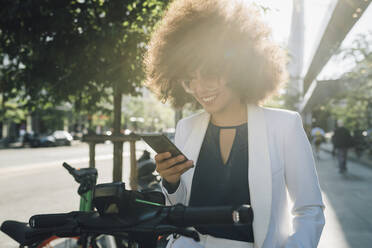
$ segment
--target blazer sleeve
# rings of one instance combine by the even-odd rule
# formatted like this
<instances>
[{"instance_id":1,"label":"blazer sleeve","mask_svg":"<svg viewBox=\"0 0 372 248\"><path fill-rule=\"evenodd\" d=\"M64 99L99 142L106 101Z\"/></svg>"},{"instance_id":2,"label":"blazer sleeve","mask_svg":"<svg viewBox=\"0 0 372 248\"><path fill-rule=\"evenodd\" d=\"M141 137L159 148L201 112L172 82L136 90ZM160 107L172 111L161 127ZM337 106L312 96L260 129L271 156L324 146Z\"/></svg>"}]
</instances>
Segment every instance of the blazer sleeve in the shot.
<instances>
[{"instance_id":1,"label":"blazer sleeve","mask_svg":"<svg viewBox=\"0 0 372 248\"><path fill-rule=\"evenodd\" d=\"M293 234L288 239L284 248L313 248L317 247L325 222L323 210L325 206L322 200L321 192L315 167L315 163L311 146L303 128L301 117L297 112L292 117L288 126L286 135L284 139L285 177L289 195L293 203L291 212L293 217L292 223L293 229Z\"/></svg>"},{"instance_id":2,"label":"blazer sleeve","mask_svg":"<svg viewBox=\"0 0 372 248\"><path fill-rule=\"evenodd\" d=\"M160 183L162 191L165 196L166 200L166 205L174 205L178 203L182 203L182 204L186 205L186 198L187 190L184 182L181 176L180 182L178 187L174 192L170 193L169 194L168 190L164 187L163 182ZM183 127L182 120L180 120L177 124L176 128L175 137L175 144L181 151L182 149L181 145L183 141L183 130L182 132Z\"/></svg>"}]
</instances>

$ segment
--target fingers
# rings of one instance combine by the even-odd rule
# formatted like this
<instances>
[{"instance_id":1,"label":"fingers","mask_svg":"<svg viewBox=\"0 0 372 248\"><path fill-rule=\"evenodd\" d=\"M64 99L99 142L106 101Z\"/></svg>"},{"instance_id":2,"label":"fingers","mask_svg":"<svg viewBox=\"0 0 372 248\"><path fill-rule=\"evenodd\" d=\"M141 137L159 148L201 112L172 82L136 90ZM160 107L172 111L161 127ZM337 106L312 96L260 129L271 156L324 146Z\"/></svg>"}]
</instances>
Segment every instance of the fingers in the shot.
<instances>
[{"instance_id":1,"label":"fingers","mask_svg":"<svg viewBox=\"0 0 372 248\"><path fill-rule=\"evenodd\" d=\"M155 156L156 166L156 170L162 178L163 178L169 182L172 183L179 181L180 177L184 172L188 170L194 166L194 164L192 160L186 160L185 156L181 155L174 157L171 156L171 153L167 152L163 153L160 153Z\"/></svg>"},{"instance_id":2,"label":"fingers","mask_svg":"<svg viewBox=\"0 0 372 248\"><path fill-rule=\"evenodd\" d=\"M156 162L160 162L171 157L171 153L170 152L166 152L164 153L160 153L156 155L155 156L155 160Z\"/></svg>"},{"instance_id":3,"label":"fingers","mask_svg":"<svg viewBox=\"0 0 372 248\"><path fill-rule=\"evenodd\" d=\"M157 157L157 169L159 173L161 171L167 169L174 166L174 165L179 163L185 161L186 158L182 155L181 155L174 157L169 158L169 156L165 154L162 153L161 156Z\"/></svg>"},{"instance_id":4,"label":"fingers","mask_svg":"<svg viewBox=\"0 0 372 248\"><path fill-rule=\"evenodd\" d=\"M181 175L188 170L193 167L194 167L194 165L193 161L190 160L185 163L189 162L189 164L186 164L188 165L183 168L180 168L179 175Z\"/></svg>"},{"instance_id":5,"label":"fingers","mask_svg":"<svg viewBox=\"0 0 372 248\"><path fill-rule=\"evenodd\" d=\"M178 164L172 167L167 169L160 172L158 173L164 178L166 178L170 176L179 175L179 176L183 174L184 172L193 167L193 161L189 160L183 163L179 164Z\"/></svg>"}]
</instances>

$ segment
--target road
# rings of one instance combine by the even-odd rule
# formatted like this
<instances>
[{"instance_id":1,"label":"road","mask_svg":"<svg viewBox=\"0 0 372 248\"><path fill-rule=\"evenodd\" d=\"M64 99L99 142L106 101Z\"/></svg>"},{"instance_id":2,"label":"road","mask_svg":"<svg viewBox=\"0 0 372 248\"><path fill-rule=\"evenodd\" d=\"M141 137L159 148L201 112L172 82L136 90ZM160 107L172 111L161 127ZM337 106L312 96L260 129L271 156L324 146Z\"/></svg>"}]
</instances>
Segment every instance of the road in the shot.
<instances>
[{"instance_id":1,"label":"road","mask_svg":"<svg viewBox=\"0 0 372 248\"><path fill-rule=\"evenodd\" d=\"M26 222L32 214L42 213L66 212L78 209L79 200L76 193L77 185L72 178L61 166L62 161L66 161L77 167L85 167L88 162L88 146L84 144L69 147L26 149L0 150L0 222L10 218ZM349 162L349 172L345 175L339 175L335 160L327 153L322 151L320 158L317 162L317 169L323 196L326 206L325 212L326 218L326 224L318 247L325 248L333 247L342 248L371 248L372 240L372 170L356 163ZM112 144L99 144L96 149L97 161L97 168L99 172L98 183L111 182L112 176ZM123 181L128 184L129 172L129 148L128 144L124 146ZM0 247L17 247L16 243L0 232ZM139 143L137 156L141 155L140 151L147 147L144 143Z\"/></svg>"},{"instance_id":2,"label":"road","mask_svg":"<svg viewBox=\"0 0 372 248\"><path fill-rule=\"evenodd\" d=\"M71 163L88 163L88 145L83 143L78 143L71 146L57 147L35 148L28 148L6 149L0 150L0 174L2 168L10 168L14 169L18 167L32 167L32 168L36 166L43 167L48 164L55 163L59 164L63 161L67 161ZM112 146L111 142L106 144L96 144L96 160L103 160L112 158ZM147 146L142 142L137 142L137 148L140 150ZM125 143L123 148L129 147L129 143Z\"/></svg>"},{"instance_id":3,"label":"road","mask_svg":"<svg viewBox=\"0 0 372 248\"><path fill-rule=\"evenodd\" d=\"M35 214L40 213L69 212L68 211L78 210L79 200L77 193L77 184L74 180L62 166L64 160L76 168L87 167L89 150L87 144L80 144L69 147L36 148L18 149L10 149L0 150L0 223L7 219L12 219L27 222L29 217ZM96 165L99 174L98 179L98 183L112 182L112 154L113 148L112 144L96 144ZM129 185L130 166L129 157L129 144L124 143L123 170L123 181ZM13 248L18 247L15 242L2 233L0 233L0 247L5 248L9 247ZM137 157L139 157L144 148L148 148L147 145L141 142L137 142Z\"/></svg>"}]
</instances>

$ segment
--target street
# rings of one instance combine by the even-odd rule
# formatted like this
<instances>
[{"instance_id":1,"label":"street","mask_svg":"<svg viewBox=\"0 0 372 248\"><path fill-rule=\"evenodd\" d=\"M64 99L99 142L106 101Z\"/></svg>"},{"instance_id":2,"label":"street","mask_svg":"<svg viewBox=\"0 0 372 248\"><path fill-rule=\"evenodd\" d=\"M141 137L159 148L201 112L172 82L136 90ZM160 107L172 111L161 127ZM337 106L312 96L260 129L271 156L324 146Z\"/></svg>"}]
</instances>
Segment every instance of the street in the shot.
<instances>
[{"instance_id":1,"label":"street","mask_svg":"<svg viewBox=\"0 0 372 248\"><path fill-rule=\"evenodd\" d=\"M0 150L0 223L8 219L17 220L27 222L30 216L40 213L48 213L65 212L78 210L79 204L79 197L77 193L77 185L72 176L61 166L64 161L77 168L87 167L88 163L88 144L80 144L69 147L36 148ZM96 167L98 170L98 183L112 182L112 156L113 144L96 144ZM124 143L123 172L123 181L128 184L129 182L130 165L129 158L129 143ZM0 247L18 247L16 243L4 234L0 232ZM138 158L146 145L138 141L136 145Z\"/></svg>"},{"instance_id":2,"label":"street","mask_svg":"<svg viewBox=\"0 0 372 248\"><path fill-rule=\"evenodd\" d=\"M15 168L23 167L25 168L44 167L53 164L60 164L64 161L69 162L72 164L77 162L80 163L84 163L88 164L89 158L89 154L88 145L83 143L78 143L71 146L36 148L28 148L24 149L20 148L16 149L8 149L0 150L0 173L4 172L4 168L15 170ZM112 151L113 147L111 143L105 144L96 144L96 160L112 159ZM137 142L137 149L142 150L145 144L141 142ZM127 143L123 146L129 146Z\"/></svg>"},{"instance_id":3,"label":"street","mask_svg":"<svg viewBox=\"0 0 372 248\"><path fill-rule=\"evenodd\" d=\"M85 143L71 147L66 147L31 149L0 150L0 223L9 218L26 222L31 215L41 213L67 212L78 209L79 199L77 193L77 184L61 165L65 161L76 167L85 167L88 162L88 147ZM348 166L349 170L346 175L339 175L336 162L329 153L322 151L317 166L318 174L325 203L326 226L323 231L319 247L324 248L334 247L341 248L366 248L371 247L372 241L372 169L349 161ZM110 182L112 178L112 144L99 144L96 149L97 167L99 174L98 183ZM124 170L123 181L129 183L129 144L125 144L124 149ZM0 247L17 247L17 244L5 235L0 233ZM137 158L146 146L142 143L137 144Z\"/></svg>"}]
</instances>

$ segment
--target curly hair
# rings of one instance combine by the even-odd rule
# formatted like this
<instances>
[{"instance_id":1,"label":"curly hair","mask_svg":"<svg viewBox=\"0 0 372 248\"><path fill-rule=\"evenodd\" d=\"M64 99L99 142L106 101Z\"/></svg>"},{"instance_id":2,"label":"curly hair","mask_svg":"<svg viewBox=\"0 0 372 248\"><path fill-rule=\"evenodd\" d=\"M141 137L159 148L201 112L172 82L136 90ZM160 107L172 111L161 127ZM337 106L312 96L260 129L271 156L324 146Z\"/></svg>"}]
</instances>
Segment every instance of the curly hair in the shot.
<instances>
[{"instance_id":1,"label":"curly hair","mask_svg":"<svg viewBox=\"0 0 372 248\"><path fill-rule=\"evenodd\" d=\"M261 19L260 11L253 5L249 5L241 0L175 0L170 5L152 35L144 59L144 64L147 78L144 84L149 88L165 103L168 99L174 107L181 107L186 103L195 101L192 96L185 92L180 82L189 78L198 70L203 77L218 77L224 79L232 90L238 93L241 100L247 103L259 103L278 91L281 84L287 81L287 72L286 68L287 56L283 49L271 40L271 31Z\"/></svg>"}]
</instances>

